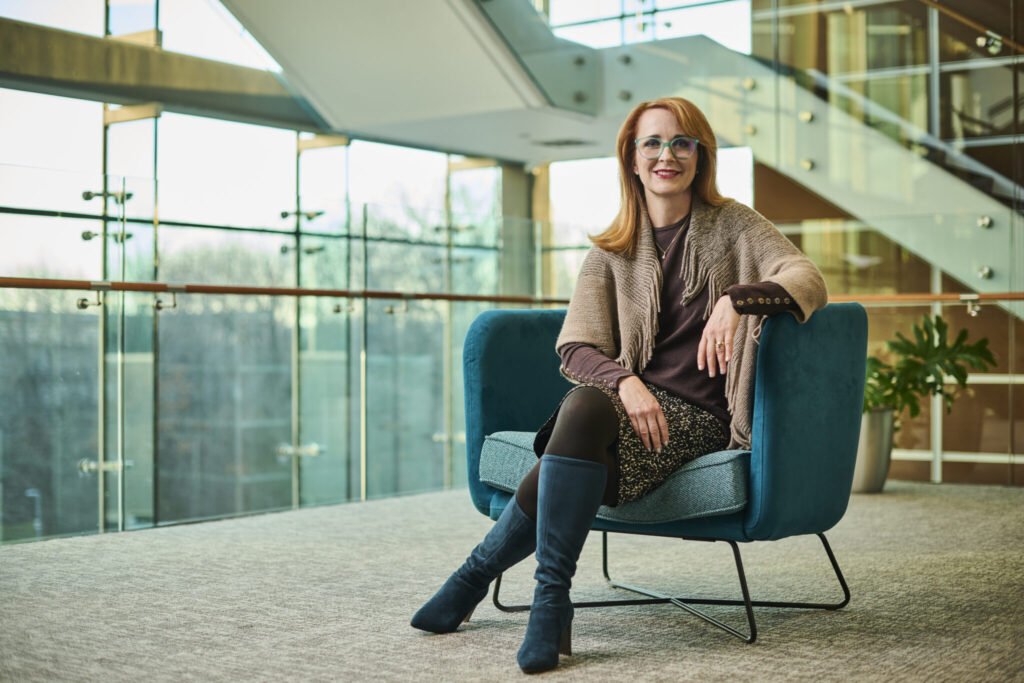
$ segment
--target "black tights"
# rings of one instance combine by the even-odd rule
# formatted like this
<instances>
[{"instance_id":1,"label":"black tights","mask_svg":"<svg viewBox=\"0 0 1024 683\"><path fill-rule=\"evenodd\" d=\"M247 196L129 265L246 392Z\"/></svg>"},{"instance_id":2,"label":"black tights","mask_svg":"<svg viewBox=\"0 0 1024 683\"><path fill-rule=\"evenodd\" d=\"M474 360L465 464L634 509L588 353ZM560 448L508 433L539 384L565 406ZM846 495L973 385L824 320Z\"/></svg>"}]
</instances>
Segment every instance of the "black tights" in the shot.
<instances>
[{"instance_id":1,"label":"black tights","mask_svg":"<svg viewBox=\"0 0 1024 683\"><path fill-rule=\"evenodd\" d=\"M611 448L618 436L618 416L610 399L599 389L592 387L581 387L572 392L561 404L545 453L564 457L592 461L602 464L609 470L602 502L606 505L615 505L618 497L618 464ZM537 516L538 482L541 460L538 462L522 480L516 492L516 500L523 512L535 520Z\"/></svg>"}]
</instances>

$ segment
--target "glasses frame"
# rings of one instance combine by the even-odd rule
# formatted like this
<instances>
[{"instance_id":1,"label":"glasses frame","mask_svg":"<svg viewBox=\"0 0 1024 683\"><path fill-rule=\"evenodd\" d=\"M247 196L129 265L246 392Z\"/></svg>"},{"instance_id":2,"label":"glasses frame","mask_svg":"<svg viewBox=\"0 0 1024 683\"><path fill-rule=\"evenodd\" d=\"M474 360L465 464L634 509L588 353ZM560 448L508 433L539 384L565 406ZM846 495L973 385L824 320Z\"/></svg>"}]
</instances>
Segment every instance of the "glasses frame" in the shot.
<instances>
[{"instance_id":1,"label":"glasses frame","mask_svg":"<svg viewBox=\"0 0 1024 683\"><path fill-rule=\"evenodd\" d=\"M649 136L635 139L634 143L638 154L645 159L652 160L660 158L665 147L668 147L670 152L675 159L679 161L684 161L692 157L697 151L700 145L699 139L688 136L682 135L673 138L669 141L663 141L656 136ZM672 144L678 139L685 139L694 143L692 152L688 155L683 157L678 156L672 148ZM648 156L640 149L640 143L646 140L657 140L661 146L655 156Z\"/></svg>"}]
</instances>

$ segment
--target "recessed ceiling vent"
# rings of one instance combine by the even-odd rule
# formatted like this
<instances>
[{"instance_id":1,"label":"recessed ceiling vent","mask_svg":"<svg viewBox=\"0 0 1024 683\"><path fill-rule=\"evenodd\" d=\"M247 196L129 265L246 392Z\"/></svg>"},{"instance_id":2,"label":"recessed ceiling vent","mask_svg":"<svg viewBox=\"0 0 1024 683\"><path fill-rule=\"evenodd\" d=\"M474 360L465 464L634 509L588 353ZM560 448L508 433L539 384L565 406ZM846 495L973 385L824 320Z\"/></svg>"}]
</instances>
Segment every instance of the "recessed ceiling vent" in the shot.
<instances>
[{"instance_id":1,"label":"recessed ceiling vent","mask_svg":"<svg viewBox=\"0 0 1024 683\"><path fill-rule=\"evenodd\" d=\"M557 147L561 148L566 147L571 147L595 145L596 143L593 141L569 138L563 138L561 139L556 139L540 141L535 141L534 144L538 146L551 147Z\"/></svg>"}]
</instances>

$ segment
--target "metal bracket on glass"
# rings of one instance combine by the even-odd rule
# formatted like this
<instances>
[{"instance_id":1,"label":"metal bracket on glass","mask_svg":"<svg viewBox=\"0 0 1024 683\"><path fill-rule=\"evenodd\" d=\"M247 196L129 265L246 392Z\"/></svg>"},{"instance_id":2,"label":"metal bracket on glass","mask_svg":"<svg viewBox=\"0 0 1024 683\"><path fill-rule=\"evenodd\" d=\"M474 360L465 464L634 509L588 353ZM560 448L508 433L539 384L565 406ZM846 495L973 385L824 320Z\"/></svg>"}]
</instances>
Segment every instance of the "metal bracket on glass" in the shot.
<instances>
[{"instance_id":1,"label":"metal bracket on glass","mask_svg":"<svg viewBox=\"0 0 1024 683\"><path fill-rule=\"evenodd\" d=\"M297 215L308 220L312 220L327 213L323 210L314 210L312 211L304 211L300 212L294 211L281 211L280 216L282 219Z\"/></svg>"},{"instance_id":2,"label":"metal bracket on glass","mask_svg":"<svg viewBox=\"0 0 1024 683\"><path fill-rule=\"evenodd\" d=\"M167 286L167 291L172 296L169 304L164 301L158 296L155 300L153 305L157 310L161 310L177 308L176 293L187 293L187 285L183 284L175 284L169 283Z\"/></svg>"},{"instance_id":3,"label":"metal bracket on glass","mask_svg":"<svg viewBox=\"0 0 1024 683\"><path fill-rule=\"evenodd\" d=\"M344 305L340 304L336 304L332 307L332 311L337 314L344 312L354 312L356 309L354 302L350 301Z\"/></svg>"},{"instance_id":4,"label":"metal bracket on glass","mask_svg":"<svg viewBox=\"0 0 1024 683\"><path fill-rule=\"evenodd\" d=\"M385 313L391 314L404 313L408 311L408 299L403 299L401 305L397 307L395 306L388 306L383 309Z\"/></svg>"},{"instance_id":5,"label":"metal bracket on glass","mask_svg":"<svg viewBox=\"0 0 1024 683\"><path fill-rule=\"evenodd\" d=\"M97 197L108 197L113 199L117 204L121 204L133 198L133 192L100 191L98 192L90 191L84 191L82 194L82 199L88 201Z\"/></svg>"},{"instance_id":6,"label":"metal bracket on glass","mask_svg":"<svg viewBox=\"0 0 1024 683\"><path fill-rule=\"evenodd\" d=\"M76 302L76 307L82 311L92 306L102 306L103 302L102 293L112 290L110 281L94 281L90 283L90 289L97 292L95 301L91 301L86 297L79 298Z\"/></svg>"},{"instance_id":7,"label":"metal bracket on glass","mask_svg":"<svg viewBox=\"0 0 1024 683\"><path fill-rule=\"evenodd\" d=\"M287 444L280 444L277 448L276 455L283 456L301 456L314 457L326 452L326 448L317 443L305 444L307 445L294 446Z\"/></svg>"},{"instance_id":8,"label":"metal bracket on glass","mask_svg":"<svg viewBox=\"0 0 1024 683\"><path fill-rule=\"evenodd\" d=\"M169 304L165 302L160 298L156 298L153 305L155 309L160 310L170 309L177 308L176 296L176 292L171 292L171 299Z\"/></svg>"},{"instance_id":9,"label":"metal bracket on glass","mask_svg":"<svg viewBox=\"0 0 1024 683\"><path fill-rule=\"evenodd\" d=\"M108 237L118 243L122 243L128 239L132 238L133 233L122 233L117 232L108 234ZM101 236L101 234L93 231L87 230L81 233L81 237L83 241L90 241L95 238Z\"/></svg>"},{"instance_id":10,"label":"metal bracket on glass","mask_svg":"<svg viewBox=\"0 0 1024 683\"><path fill-rule=\"evenodd\" d=\"M99 462L94 460L82 459L78 463L78 468L81 474L89 474L99 472L115 472L132 467L133 461L125 461L123 467L118 461L109 461Z\"/></svg>"},{"instance_id":11,"label":"metal bracket on glass","mask_svg":"<svg viewBox=\"0 0 1024 683\"><path fill-rule=\"evenodd\" d=\"M435 227L435 231L438 232L450 231L451 232L460 232L474 230L476 226L470 225L439 225Z\"/></svg>"},{"instance_id":12,"label":"metal bracket on glass","mask_svg":"<svg viewBox=\"0 0 1024 683\"><path fill-rule=\"evenodd\" d=\"M980 298L978 294L960 294L960 300L966 303L967 311L968 315L972 317L977 317L981 311Z\"/></svg>"}]
</instances>

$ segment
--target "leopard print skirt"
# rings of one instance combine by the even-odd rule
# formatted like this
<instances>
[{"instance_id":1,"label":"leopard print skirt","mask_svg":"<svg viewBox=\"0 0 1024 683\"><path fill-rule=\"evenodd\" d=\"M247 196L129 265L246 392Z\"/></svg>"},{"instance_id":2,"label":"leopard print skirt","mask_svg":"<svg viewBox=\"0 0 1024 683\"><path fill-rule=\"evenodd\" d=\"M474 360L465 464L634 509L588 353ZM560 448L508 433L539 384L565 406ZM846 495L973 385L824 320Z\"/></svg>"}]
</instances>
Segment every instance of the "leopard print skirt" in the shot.
<instances>
[{"instance_id":1,"label":"leopard print skirt","mask_svg":"<svg viewBox=\"0 0 1024 683\"><path fill-rule=\"evenodd\" d=\"M647 388L659 402L669 428L669 441L660 454L646 449L631 423L617 391L598 383L584 383L571 388L566 397L583 386L592 386L602 391L612 402L618 416L618 437L612 447L616 455L619 471L618 505L639 499L657 487L683 465L703 455L726 449L730 439L728 426L712 414L664 389L645 382ZM539 430L534 442L534 450L538 457L545 451L562 403Z\"/></svg>"}]
</instances>

